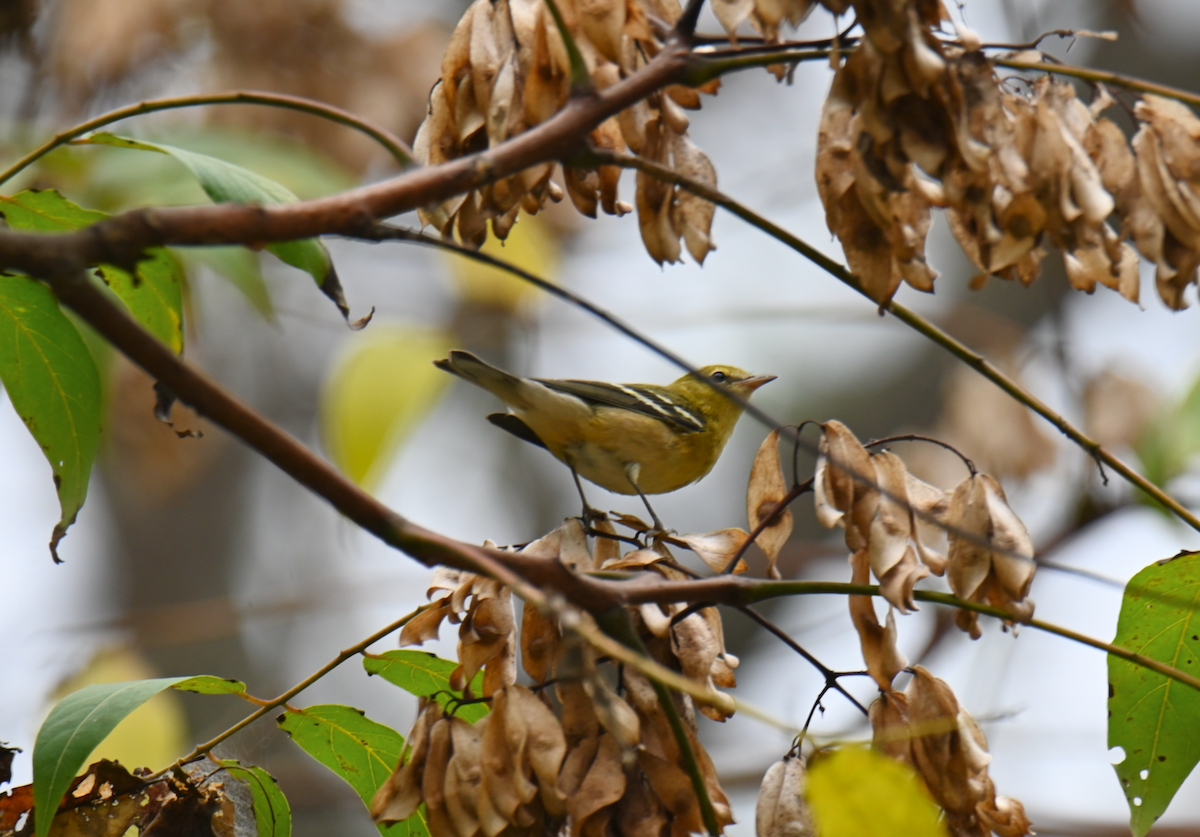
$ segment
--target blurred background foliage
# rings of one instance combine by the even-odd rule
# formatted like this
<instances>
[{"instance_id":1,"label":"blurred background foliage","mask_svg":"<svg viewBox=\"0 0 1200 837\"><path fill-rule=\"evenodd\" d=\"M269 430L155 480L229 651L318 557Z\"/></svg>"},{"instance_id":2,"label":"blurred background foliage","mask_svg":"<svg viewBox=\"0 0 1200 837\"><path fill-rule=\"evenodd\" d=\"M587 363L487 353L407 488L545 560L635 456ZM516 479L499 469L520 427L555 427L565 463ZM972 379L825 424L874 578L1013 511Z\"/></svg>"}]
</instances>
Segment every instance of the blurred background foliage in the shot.
<instances>
[{"instance_id":1,"label":"blurred background foliage","mask_svg":"<svg viewBox=\"0 0 1200 837\"><path fill-rule=\"evenodd\" d=\"M150 380L117 355L97 347L108 387L105 449L89 505L64 545L65 568L50 568L43 541L54 516L53 492L20 424L4 411L0 557L14 601L3 626L15 643L0 691L0 738L27 749L15 767L20 782L36 725L56 691L110 678L207 673L246 680L255 694L273 695L423 598L426 572L347 527L333 512L196 416L177 407L176 427L201 433L185 441L153 418ZM329 242L354 315L377 311L367 330L352 334L306 275L236 247L175 251L186 268L187 356L272 419L334 460L348 475L421 524L469 541L527 542L577 510L569 476L543 453L501 434L482 419L500 405L434 370L429 361L457 346L515 371L546 376L666 382L679 374L645 351L504 273L422 248ZM661 271L645 256L632 219L588 222L565 209L521 220L504 246L489 240L485 250L575 289L699 363L726 362L780 376L759 402L785 420L840 418L864 439L919 430L954 444L1003 481L1046 558L1066 560L1104 519L1129 513L1131 492L1101 480L1091 462L991 386L760 234L717 216L717 251L702 270L692 264ZM8 0L0 9L0 154L9 161L68 125L139 99L224 90L267 90L315 98L356 113L412 140L462 0ZM930 255L943 274L936 298L900 295L1168 486L1197 501L1191 465L1200 446L1200 351L1185 313L1171 317L1155 300L1140 314L1117 299L1065 295L1066 281L1049 275L1029 290L997 282L969 293L970 268L941 228ZM724 189L835 255L811 182L816 115L830 78L827 67L804 65L787 87L758 72L734 77L694 116L692 134L714 160ZM914 662L932 659L976 683L962 694L993 737L997 782L1025 801L1035 821L1118 828L1126 815L1099 742L1088 755L1091 783L1038 782L1028 759L1052 770L1065 727L1062 717L1019 716L1037 681L1014 693L996 685L1017 670L1042 670L953 633L944 615L927 609L906 650ZM260 106L218 106L139 117L112 130L214 155L274 179L305 199L394 174L393 158L362 135L308 115ZM967 22L990 40L1026 40L1057 26L1119 30L1118 43L1076 43L1069 60L1194 88L1200 61L1180 33L1187 0L991 1L966 4ZM204 201L191 175L166 157L92 146L58 149L5 188L55 188L81 206L111 212L134 206ZM356 798L264 721L229 742L223 753L270 769L293 803L297 835L373 833ZM130 719L100 753L154 766L239 719L239 705L172 694L151 723ZM744 478L764 430L745 420L718 469L702 484L655 502L668 524L684 532L744 525ZM802 720L819 687L813 673L730 617L726 623L748 699ZM709 736L747 835L761 771L787 747L776 734L736 720ZM776 602L773 617L832 666L860 666L842 603ZM402 731L414 710L355 671L340 671L304 694L304 702L343 701ZM785 576L845 577L844 550L804 512L779 564ZM902 451L916 473L944 485L957 480L958 460L923 445ZM819 733L862 735L856 716L831 701ZM1124 575L1160 556L1147 538L1147 552L1089 566L1095 572ZM1071 579L1064 595L1099 613L1101 592ZM831 24L817 13L798 37L825 37ZM1184 788L1170 816L1200 818ZM978 655L999 653L999 670L979 679Z\"/></svg>"}]
</instances>

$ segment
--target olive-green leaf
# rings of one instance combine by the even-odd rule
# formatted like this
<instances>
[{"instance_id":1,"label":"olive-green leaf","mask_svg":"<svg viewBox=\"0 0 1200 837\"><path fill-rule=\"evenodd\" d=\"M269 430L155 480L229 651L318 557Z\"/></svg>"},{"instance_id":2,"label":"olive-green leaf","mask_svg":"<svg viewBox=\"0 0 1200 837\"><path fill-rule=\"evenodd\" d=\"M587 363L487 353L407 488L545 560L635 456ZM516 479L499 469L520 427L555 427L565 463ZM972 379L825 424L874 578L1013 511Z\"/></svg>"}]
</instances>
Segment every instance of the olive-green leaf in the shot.
<instances>
[{"instance_id":1,"label":"olive-green leaf","mask_svg":"<svg viewBox=\"0 0 1200 837\"><path fill-rule=\"evenodd\" d=\"M211 675L202 675L189 678L173 684L173 688L179 691L185 691L203 694L231 694L241 696L246 695L246 685L241 681L216 677Z\"/></svg>"},{"instance_id":2,"label":"olive-green leaf","mask_svg":"<svg viewBox=\"0 0 1200 837\"><path fill-rule=\"evenodd\" d=\"M298 200L292 192L280 184L249 170L223 160L170 145L126 138L105 132L97 132L75 142L97 144L163 153L169 155L184 165L195 177L210 199L217 203L224 202L264 205L292 203ZM324 293L332 300L348 320L349 313L333 263L326 247L319 239L310 238L293 241L267 244L265 248L281 260L310 274Z\"/></svg>"},{"instance_id":3,"label":"olive-green leaf","mask_svg":"<svg viewBox=\"0 0 1200 837\"><path fill-rule=\"evenodd\" d=\"M939 810L911 768L870 749L859 747L846 747L813 761L808 774L807 799L820 837L876 837L880 835L904 835L908 837L946 837L946 830L939 820Z\"/></svg>"},{"instance_id":4,"label":"olive-green leaf","mask_svg":"<svg viewBox=\"0 0 1200 837\"><path fill-rule=\"evenodd\" d=\"M393 650L380 655L363 654L363 666L369 675L379 675L389 682L416 696L434 696L441 705L472 724L487 714L489 707L484 703L459 704L463 694L450 689L450 676L458 664L438 657L432 653L414 650ZM482 694L482 676L480 672L471 684L473 694Z\"/></svg>"},{"instance_id":5,"label":"olive-green leaf","mask_svg":"<svg viewBox=\"0 0 1200 837\"><path fill-rule=\"evenodd\" d=\"M278 719L279 726L307 753L336 774L352 787L368 808L375 793L397 767L405 745L404 738L395 730L366 718L360 710L341 705L319 705L301 709L288 709ZM420 810L404 822L378 826L384 837L398 837L428 835Z\"/></svg>"},{"instance_id":6,"label":"olive-green leaf","mask_svg":"<svg viewBox=\"0 0 1200 837\"><path fill-rule=\"evenodd\" d=\"M1114 766L1131 808L1131 829L1136 837L1144 835L1162 814L1200 757L1200 691L1118 657L1108 656L1109 708L1108 745L1124 749L1124 760ZM1200 553L1183 553L1147 567L1134 576L1126 586L1114 643L1193 675L1200 676Z\"/></svg>"},{"instance_id":7,"label":"olive-green leaf","mask_svg":"<svg viewBox=\"0 0 1200 837\"><path fill-rule=\"evenodd\" d=\"M183 349L182 308L182 273L174 258L164 248L151 248L146 251L146 258L138 262L135 276L120 268L109 265L99 265L98 274L140 324L177 353ZM29 190L10 197L0 195L0 212L11 228L42 232L61 232L89 226L108 217L105 213L81 208L52 190L41 191Z\"/></svg>"},{"instance_id":8,"label":"olive-green leaf","mask_svg":"<svg viewBox=\"0 0 1200 837\"><path fill-rule=\"evenodd\" d=\"M0 378L15 409L50 462L61 509L61 518L54 528L50 543L52 557L58 562L57 545L77 515L86 498L89 478L99 445L102 405L100 379L94 360L78 331L62 312L51 290L40 282L29 277L0 275Z\"/></svg>"},{"instance_id":9,"label":"olive-green leaf","mask_svg":"<svg viewBox=\"0 0 1200 837\"><path fill-rule=\"evenodd\" d=\"M189 678L184 676L137 681L88 685L64 698L50 712L37 734L33 754L33 798L36 811L51 813L36 817L36 837L46 837L61 799L79 769L98 744L133 710L162 690Z\"/></svg>"},{"instance_id":10,"label":"olive-green leaf","mask_svg":"<svg viewBox=\"0 0 1200 837\"><path fill-rule=\"evenodd\" d=\"M289 804L274 778L262 768L256 766L244 765L235 760L221 760L217 762L231 775L248 786L251 792L256 825L256 837L291 837L291 813Z\"/></svg>"}]
</instances>

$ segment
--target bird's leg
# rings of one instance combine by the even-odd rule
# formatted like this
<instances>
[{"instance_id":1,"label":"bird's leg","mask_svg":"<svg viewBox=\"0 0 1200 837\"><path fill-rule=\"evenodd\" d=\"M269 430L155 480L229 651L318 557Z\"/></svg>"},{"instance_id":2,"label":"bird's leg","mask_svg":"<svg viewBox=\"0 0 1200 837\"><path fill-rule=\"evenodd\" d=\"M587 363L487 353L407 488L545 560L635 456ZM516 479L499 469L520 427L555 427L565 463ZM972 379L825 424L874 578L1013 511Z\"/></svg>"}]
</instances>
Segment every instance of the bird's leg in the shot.
<instances>
[{"instance_id":1,"label":"bird's leg","mask_svg":"<svg viewBox=\"0 0 1200 837\"><path fill-rule=\"evenodd\" d=\"M645 505L647 510L652 518L654 530L651 534L667 534L667 530L662 523L653 509L646 496L642 491L638 483L638 478L640 474L640 463L628 463L625 467L626 476Z\"/></svg>"},{"instance_id":2,"label":"bird's leg","mask_svg":"<svg viewBox=\"0 0 1200 837\"><path fill-rule=\"evenodd\" d=\"M569 465L583 508L581 518L585 529L590 529L595 522L599 519L599 514L595 509L591 507L587 500L578 474L573 466Z\"/></svg>"}]
</instances>

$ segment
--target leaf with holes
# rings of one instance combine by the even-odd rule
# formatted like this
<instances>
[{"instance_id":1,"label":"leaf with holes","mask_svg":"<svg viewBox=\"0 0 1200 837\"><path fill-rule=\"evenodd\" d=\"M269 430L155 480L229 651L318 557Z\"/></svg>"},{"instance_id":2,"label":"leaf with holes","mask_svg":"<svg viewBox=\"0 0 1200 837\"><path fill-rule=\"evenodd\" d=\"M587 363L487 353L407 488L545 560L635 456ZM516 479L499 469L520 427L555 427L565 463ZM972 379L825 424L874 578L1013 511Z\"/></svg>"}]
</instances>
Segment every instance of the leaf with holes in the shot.
<instances>
[{"instance_id":1,"label":"leaf with holes","mask_svg":"<svg viewBox=\"0 0 1200 837\"><path fill-rule=\"evenodd\" d=\"M251 792L256 825L256 837L291 837L291 813L289 804L274 778L262 768L242 764L235 760L222 760L218 763L231 775L248 786Z\"/></svg>"},{"instance_id":2,"label":"leaf with holes","mask_svg":"<svg viewBox=\"0 0 1200 837\"><path fill-rule=\"evenodd\" d=\"M50 289L29 277L0 275L0 378L15 409L50 463L61 509L61 518L54 528L50 543L51 554L58 562L57 545L75 519L86 498L90 473L99 447L102 407L100 377L92 356L74 325L65 317Z\"/></svg>"},{"instance_id":3,"label":"leaf with holes","mask_svg":"<svg viewBox=\"0 0 1200 837\"><path fill-rule=\"evenodd\" d=\"M88 135L76 143L99 144L166 154L180 162L192 173L211 200L217 203L230 202L262 206L291 203L299 200L290 190L278 183L242 167L211 156L164 144L130 139L105 132ZM318 238L307 238L294 241L269 243L264 247L279 259L310 274L320 288L337 306L345 318L349 318L349 310L330 256L324 244Z\"/></svg>"},{"instance_id":4,"label":"leaf with holes","mask_svg":"<svg viewBox=\"0 0 1200 837\"><path fill-rule=\"evenodd\" d=\"M448 711L456 709L455 713L472 724L488 713L488 705L481 703L459 705L454 702L463 696L450 688L450 675L458 667L457 663L442 659L428 652L412 650L394 650L381 655L363 654L363 666L369 675L379 675L389 682L416 696L434 696ZM471 683L471 692L478 695L482 693L482 673Z\"/></svg>"},{"instance_id":5,"label":"leaf with holes","mask_svg":"<svg viewBox=\"0 0 1200 837\"><path fill-rule=\"evenodd\" d=\"M144 259L138 262L135 275L111 265L100 265L97 272L111 291L127 308L135 320L176 353L183 350L182 307L182 271L172 255L164 248L148 248ZM28 190L11 197L0 196L0 213L11 228L39 232L63 232L89 226L107 218L105 213L81 208L52 190L40 191Z\"/></svg>"},{"instance_id":6,"label":"leaf with holes","mask_svg":"<svg viewBox=\"0 0 1200 837\"><path fill-rule=\"evenodd\" d=\"M341 705L318 705L302 709L289 709L278 718L279 726L306 752L349 784L369 808L372 797L397 766L405 745L404 738L395 730L366 718L360 710ZM421 810L406 821L378 827L385 837L428 836Z\"/></svg>"},{"instance_id":7,"label":"leaf with holes","mask_svg":"<svg viewBox=\"0 0 1200 837\"><path fill-rule=\"evenodd\" d=\"M1200 757L1200 691L1118 657L1108 656L1109 706L1108 745L1124 749L1124 760L1114 766L1130 806L1132 832L1138 837L1145 834L1162 814ZM1126 586L1114 643L1193 675L1200 676L1200 553L1184 553L1144 568Z\"/></svg>"}]
</instances>

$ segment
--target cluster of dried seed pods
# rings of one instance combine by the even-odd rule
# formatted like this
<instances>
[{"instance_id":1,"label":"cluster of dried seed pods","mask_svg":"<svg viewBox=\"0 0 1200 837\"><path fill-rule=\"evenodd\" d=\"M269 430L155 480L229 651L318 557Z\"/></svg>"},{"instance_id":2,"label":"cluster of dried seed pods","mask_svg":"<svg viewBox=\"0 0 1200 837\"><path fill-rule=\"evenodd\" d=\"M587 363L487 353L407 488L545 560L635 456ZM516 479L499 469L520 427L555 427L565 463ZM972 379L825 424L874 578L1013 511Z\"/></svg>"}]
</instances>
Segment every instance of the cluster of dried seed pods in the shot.
<instances>
[{"instance_id":1,"label":"cluster of dried seed pods","mask_svg":"<svg viewBox=\"0 0 1200 837\"><path fill-rule=\"evenodd\" d=\"M510 592L493 581L468 573L438 568L428 594L441 598L405 626L401 644L414 644L435 637L444 620L459 624L459 667L451 676L451 686L468 692L473 677L482 670L482 694L491 700L492 712L473 725L448 713L435 701L426 702L408 739L408 752L376 797L371 810L378 823L407 819L423 801L433 837L468 837L567 832L576 836L679 837L705 830L701 806L686 766L685 748L693 754L719 825L732 823L732 814L713 765L696 736L696 708L688 696L674 695L670 713L680 717L686 742L681 742L653 685L635 670L602 665L592 648L563 632L554 618L526 605L518 628ZM725 651L720 616L712 607L676 620L682 605L646 605L628 610L634 628L653 659L704 685L732 687L737 659ZM621 554L619 540L600 537L593 553L580 522L574 519L520 550L526 555L560 561L574 570L610 569L653 573L664 578L684 578L663 541ZM739 529L663 539L694 551L713 565L726 563L748 536ZM518 649L522 667L537 685L535 691L515 684ZM718 721L728 717L708 705L698 709ZM615 535L612 521L599 520L596 528ZM619 521L636 529L646 527L631 516Z\"/></svg>"},{"instance_id":2,"label":"cluster of dried seed pods","mask_svg":"<svg viewBox=\"0 0 1200 837\"><path fill-rule=\"evenodd\" d=\"M902 283L931 292L936 274L926 263L924 250L932 206L944 208L955 238L982 274L1031 283L1039 274L1046 243L1060 249L1072 287L1091 293L1100 283L1137 302L1139 291L1137 250L1156 265L1159 295L1171 308L1184 308L1183 290L1196 281L1200 255L1200 182L1195 173L1200 155L1200 122L1187 107L1170 100L1148 95L1134 110L1141 124L1130 148L1119 126L1099 114L1115 102L1102 88L1089 106L1078 100L1073 85L1041 77L1022 89L999 78L974 33L960 27L955 41L938 34L950 18L941 0L858 0L853 5L865 34L838 71L823 110L816 174L830 229L841 239L850 266L872 298L885 303ZM1037 61L1041 54L1028 52L1017 57Z\"/></svg>"},{"instance_id":3,"label":"cluster of dried seed pods","mask_svg":"<svg viewBox=\"0 0 1200 837\"><path fill-rule=\"evenodd\" d=\"M910 475L899 457L888 450L870 454L842 423L834 421L825 423L815 481L816 516L826 527L843 526L855 582L866 583L871 572L879 581L883 597L904 614L914 609L913 588L917 581L932 574L947 577L954 594L969 601L984 602L1008 611L1020 622L1032 617L1034 605L1027 597L1036 568L1032 544L1025 526L1009 507L1001 486L987 474L973 473L950 491L943 491ZM944 554L929 547L920 530L922 521L945 531L949 547ZM976 639L980 634L975 612L962 610L955 621ZM852 613L855 601L865 597L852 597Z\"/></svg>"},{"instance_id":4,"label":"cluster of dried seed pods","mask_svg":"<svg viewBox=\"0 0 1200 837\"><path fill-rule=\"evenodd\" d=\"M587 83L601 91L640 69L662 49L663 40L682 11L678 0L556 0L552 8L543 0L476 0L459 22L443 60L441 78L430 95L429 111L413 145L416 160L430 166L493 146L547 120L565 106L572 92L572 49L587 76ZM595 218L598 209L621 216L634 208L618 198L619 168L608 166L591 169L564 166L561 183L552 179L556 165L549 161L421 212L421 220L449 236L455 228L462 242L477 247L485 241L489 221L494 235L504 240L522 208L531 215L566 193L580 213ZM700 108L700 91L715 92L716 82L697 89L675 86L656 92L597 127L587 140L599 149L622 152L628 149L709 185L715 185L715 170L705 155L688 138L686 109ZM656 179L639 174L635 199L642 236L650 255L659 263L679 261L682 242L699 263L713 247L710 236L714 205Z\"/></svg>"}]
</instances>

